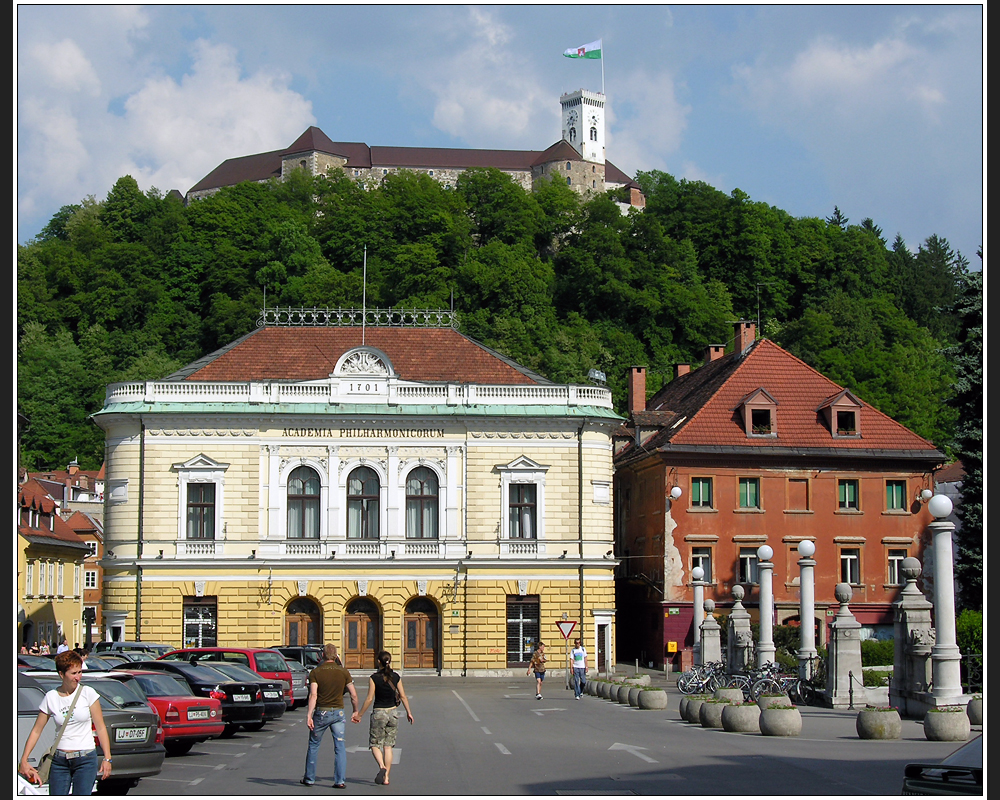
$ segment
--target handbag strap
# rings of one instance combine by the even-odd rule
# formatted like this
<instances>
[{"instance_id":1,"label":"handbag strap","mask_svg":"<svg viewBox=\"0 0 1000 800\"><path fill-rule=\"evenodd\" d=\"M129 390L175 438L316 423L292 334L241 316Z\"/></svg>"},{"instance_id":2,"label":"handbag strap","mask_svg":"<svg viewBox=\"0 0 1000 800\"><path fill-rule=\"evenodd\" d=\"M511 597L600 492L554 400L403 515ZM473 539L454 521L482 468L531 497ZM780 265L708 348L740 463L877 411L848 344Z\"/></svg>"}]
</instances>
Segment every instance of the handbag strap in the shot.
<instances>
[{"instance_id":1,"label":"handbag strap","mask_svg":"<svg viewBox=\"0 0 1000 800\"><path fill-rule=\"evenodd\" d=\"M58 744L69 722L73 715L76 703L82 693L82 683L77 688L62 724L49 751L49 755L54 755L57 749Z\"/></svg>"}]
</instances>

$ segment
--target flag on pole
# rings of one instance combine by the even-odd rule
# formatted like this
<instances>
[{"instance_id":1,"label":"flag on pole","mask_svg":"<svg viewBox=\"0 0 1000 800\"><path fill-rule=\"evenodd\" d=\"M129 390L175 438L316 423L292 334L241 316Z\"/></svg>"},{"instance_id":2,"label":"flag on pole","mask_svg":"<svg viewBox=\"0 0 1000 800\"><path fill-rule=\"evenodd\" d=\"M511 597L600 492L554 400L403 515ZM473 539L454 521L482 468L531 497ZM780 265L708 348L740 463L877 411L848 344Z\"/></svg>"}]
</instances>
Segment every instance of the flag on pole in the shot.
<instances>
[{"instance_id":1,"label":"flag on pole","mask_svg":"<svg viewBox=\"0 0 1000 800\"><path fill-rule=\"evenodd\" d=\"M597 41L586 44L579 47L567 49L563 55L569 58L602 59L602 39Z\"/></svg>"}]
</instances>

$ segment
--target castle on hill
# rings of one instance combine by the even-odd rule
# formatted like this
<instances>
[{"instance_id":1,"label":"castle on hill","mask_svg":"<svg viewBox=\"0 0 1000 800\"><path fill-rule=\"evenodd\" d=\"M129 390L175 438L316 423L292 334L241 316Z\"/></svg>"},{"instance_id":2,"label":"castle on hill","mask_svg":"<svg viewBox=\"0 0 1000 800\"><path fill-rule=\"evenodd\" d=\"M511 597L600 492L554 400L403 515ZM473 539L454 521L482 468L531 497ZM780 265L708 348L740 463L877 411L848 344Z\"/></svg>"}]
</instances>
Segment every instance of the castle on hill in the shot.
<instances>
[{"instance_id":1,"label":"castle on hill","mask_svg":"<svg viewBox=\"0 0 1000 800\"><path fill-rule=\"evenodd\" d=\"M359 182L379 181L390 173L402 170L426 174L448 187L453 187L461 172L471 168L493 167L505 172L526 190L531 190L537 180L544 178L564 180L576 191L584 195L625 188L630 196L626 206L643 207L645 201L638 184L605 157L605 94L581 89L561 96L562 138L544 150L509 150L373 146L358 142L333 142L319 127L311 126L287 148L228 159L216 167L187 192L186 202L205 197L224 187L247 181L260 182L275 178L283 179L294 169L306 169L315 176L338 169Z\"/></svg>"}]
</instances>

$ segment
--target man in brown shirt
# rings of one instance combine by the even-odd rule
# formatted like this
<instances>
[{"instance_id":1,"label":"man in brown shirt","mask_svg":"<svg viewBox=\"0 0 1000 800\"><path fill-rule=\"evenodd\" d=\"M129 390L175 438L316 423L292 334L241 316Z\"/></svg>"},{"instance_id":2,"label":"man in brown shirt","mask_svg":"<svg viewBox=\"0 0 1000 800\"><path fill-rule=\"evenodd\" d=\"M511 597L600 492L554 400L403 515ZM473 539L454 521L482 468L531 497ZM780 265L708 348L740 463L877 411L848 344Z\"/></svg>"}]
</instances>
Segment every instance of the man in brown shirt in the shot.
<instances>
[{"instance_id":1,"label":"man in brown shirt","mask_svg":"<svg viewBox=\"0 0 1000 800\"><path fill-rule=\"evenodd\" d=\"M345 692L351 696L352 712L358 709L357 695L350 672L338 664L336 645L329 644L324 647L324 661L310 673L309 682L310 686L307 713L307 725L310 731L304 777L299 782L309 787L315 783L318 751L325 731L329 728L333 734L335 754L334 777L334 788L345 789L346 773L345 721L343 700Z\"/></svg>"}]
</instances>

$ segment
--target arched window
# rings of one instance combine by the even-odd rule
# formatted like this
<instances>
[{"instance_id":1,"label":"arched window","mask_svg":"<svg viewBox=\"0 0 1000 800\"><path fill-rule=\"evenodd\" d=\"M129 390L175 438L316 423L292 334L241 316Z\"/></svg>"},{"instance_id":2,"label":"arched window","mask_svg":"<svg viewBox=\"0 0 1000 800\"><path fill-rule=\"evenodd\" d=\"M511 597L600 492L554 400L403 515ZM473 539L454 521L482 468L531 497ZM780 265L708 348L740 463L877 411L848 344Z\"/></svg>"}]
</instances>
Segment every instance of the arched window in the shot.
<instances>
[{"instance_id":1,"label":"arched window","mask_svg":"<svg viewBox=\"0 0 1000 800\"><path fill-rule=\"evenodd\" d=\"M312 468L301 466L293 470L289 477L287 487L288 514L287 519L287 536L291 539L319 539L320 523L320 480L318 475Z\"/></svg>"},{"instance_id":2,"label":"arched window","mask_svg":"<svg viewBox=\"0 0 1000 800\"><path fill-rule=\"evenodd\" d=\"M347 537L357 539L379 539L379 507L380 485L377 473L369 467L359 467L350 473L347 483Z\"/></svg>"},{"instance_id":3,"label":"arched window","mask_svg":"<svg viewBox=\"0 0 1000 800\"><path fill-rule=\"evenodd\" d=\"M597 130L596 127L590 127L590 140L596 142L598 138Z\"/></svg>"},{"instance_id":4,"label":"arched window","mask_svg":"<svg viewBox=\"0 0 1000 800\"><path fill-rule=\"evenodd\" d=\"M438 539L438 480L436 474L428 467L418 467L409 473L406 483L406 537L410 539Z\"/></svg>"},{"instance_id":5,"label":"arched window","mask_svg":"<svg viewBox=\"0 0 1000 800\"><path fill-rule=\"evenodd\" d=\"M576 138L576 131L575 127L571 127L569 130L569 140L570 142L574 142Z\"/></svg>"}]
</instances>

